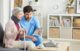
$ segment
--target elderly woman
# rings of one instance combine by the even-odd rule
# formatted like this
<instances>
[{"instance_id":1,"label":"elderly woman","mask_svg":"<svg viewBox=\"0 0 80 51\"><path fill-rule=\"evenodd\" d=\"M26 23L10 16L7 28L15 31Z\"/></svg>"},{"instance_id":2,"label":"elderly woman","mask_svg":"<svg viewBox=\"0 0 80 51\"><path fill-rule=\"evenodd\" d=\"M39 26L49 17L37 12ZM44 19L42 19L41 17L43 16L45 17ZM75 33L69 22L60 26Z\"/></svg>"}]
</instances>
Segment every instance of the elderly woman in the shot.
<instances>
[{"instance_id":1,"label":"elderly woman","mask_svg":"<svg viewBox=\"0 0 80 51\"><path fill-rule=\"evenodd\" d=\"M19 22L23 15L22 9L17 7L17 8L14 9L12 13L12 17L11 18L6 25L5 29L4 40L5 47L10 48L23 48L29 46L27 45L31 46L32 43L33 46L32 47L36 46L31 42L27 42L23 43L25 42L23 41L18 40L21 38L19 37L24 37L24 31L20 28L19 23Z\"/></svg>"}]
</instances>

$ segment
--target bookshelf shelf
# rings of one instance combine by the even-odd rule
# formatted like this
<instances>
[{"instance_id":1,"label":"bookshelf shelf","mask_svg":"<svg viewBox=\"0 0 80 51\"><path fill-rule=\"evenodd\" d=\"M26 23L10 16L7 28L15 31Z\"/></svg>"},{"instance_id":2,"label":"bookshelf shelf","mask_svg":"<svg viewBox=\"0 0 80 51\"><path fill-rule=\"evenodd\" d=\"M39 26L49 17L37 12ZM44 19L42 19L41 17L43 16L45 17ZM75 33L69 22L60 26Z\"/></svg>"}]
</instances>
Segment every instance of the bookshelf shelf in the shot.
<instances>
[{"instance_id":1,"label":"bookshelf shelf","mask_svg":"<svg viewBox=\"0 0 80 51\"><path fill-rule=\"evenodd\" d=\"M48 21L47 26L47 33L48 39L50 38L54 38L52 39L56 38L60 39L58 38L63 39L67 39L76 40L80 40L80 15L78 14L49 14L47 20ZM57 21L52 21L55 20ZM53 22L50 22L51 21Z\"/></svg>"},{"instance_id":2,"label":"bookshelf shelf","mask_svg":"<svg viewBox=\"0 0 80 51\"><path fill-rule=\"evenodd\" d=\"M76 28L76 29L80 29L80 27L73 27L73 29Z\"/></svg>"},{"instance_id":3,"label":"bookshelf shelf","mask_svg":"<svg viewBox=\"0 0 80 51\"><path fill-rule=\"evenodd\" d=\"M49 28L56 27L56 28L60 28L60 26L49 26Z\"/></svg>"},{"instance_id":4,"label":"bookshelf shelf","mask_svg":"<svg viewBox=\"0 0 80 51\"><path fill-rule=\"evenodd\" d=\"M58 38L50 38L48 39L52 39L56 41L63 41L66 42L64 41L73 42L80 42L80 40L76 39L70 39Z\"/></svg>"}]
</instances>

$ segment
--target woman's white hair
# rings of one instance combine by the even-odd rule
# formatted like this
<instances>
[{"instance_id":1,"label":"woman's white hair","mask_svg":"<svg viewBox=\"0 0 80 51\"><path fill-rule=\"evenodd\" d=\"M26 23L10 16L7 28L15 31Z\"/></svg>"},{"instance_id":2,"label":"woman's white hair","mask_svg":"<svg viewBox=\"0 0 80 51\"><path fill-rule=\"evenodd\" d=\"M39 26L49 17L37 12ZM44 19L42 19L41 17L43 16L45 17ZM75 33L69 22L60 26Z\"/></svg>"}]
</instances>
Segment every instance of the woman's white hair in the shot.
<instances>
[{"instance_id":1,"label":"woman's white hair","mask_svg":"<svg viewBox=\"0 0 80 51\"><path fill-rule=\"evenodd\" d=\"M13 15L15 15L19 13L19 12L23 12L22 8L18 7L17 7L13 9L12 14Z\"/></svg>"}]
</instances>

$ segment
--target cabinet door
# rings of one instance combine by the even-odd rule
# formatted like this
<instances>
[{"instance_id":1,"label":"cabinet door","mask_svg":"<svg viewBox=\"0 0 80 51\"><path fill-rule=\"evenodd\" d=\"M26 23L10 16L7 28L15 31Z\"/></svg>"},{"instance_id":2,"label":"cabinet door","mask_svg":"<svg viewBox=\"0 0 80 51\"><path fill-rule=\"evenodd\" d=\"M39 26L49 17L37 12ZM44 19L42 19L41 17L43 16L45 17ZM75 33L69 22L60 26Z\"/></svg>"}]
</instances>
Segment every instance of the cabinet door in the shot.
<instances>
[{"instance_id":1,"label":"cabinet door","mask_svg":"<svg viewBox=\"0 0 80 51\"><path fill-rule=\"evenodd\" d=\"M72 32L74 33L72 33L73 35L73 39L80 39L80 28L74 28Z\"/></svg>"},{"instance_id":2,"label":"cabinet door","mask_svg":"<svg viewBox=\"0 0 80 51\"><path fill-rule=\"evenodd\" d=\"M14 0L14 7L22 7L22 0Z\"/></svg>"},{"instance_id":3,"label":"cabinet door","mask_svg":"<svg viewBox=\"0 0 80 51\"><path fill-rule=\"evenodd\" d=\"M72 29L70 28L61 28L60 33L60 38L71 39L72 37Z\"/></svg>"},{"instance_id":4,"label":"cabinet door","mask_svg":"<svg viewBox=\"0 0 80 51\"><path fill-rule=\"evenodd\" d=\"M61 29L57 28L53 27L55 28L49 28L49 38L59 38L60 36L60 30Z\"/></svg>"}]
</instances>

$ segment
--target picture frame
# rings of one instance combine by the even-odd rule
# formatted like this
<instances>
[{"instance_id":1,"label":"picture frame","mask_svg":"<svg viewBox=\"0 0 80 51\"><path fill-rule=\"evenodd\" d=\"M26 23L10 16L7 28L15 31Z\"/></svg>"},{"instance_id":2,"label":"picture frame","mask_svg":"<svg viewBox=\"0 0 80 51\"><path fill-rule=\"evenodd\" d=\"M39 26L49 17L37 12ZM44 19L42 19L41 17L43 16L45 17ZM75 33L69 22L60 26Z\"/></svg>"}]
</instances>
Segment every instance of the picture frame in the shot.
<instances>
[{"instance_id":1,"label":"picture frame","mask_svg":"<svg viewBox=\"0 0 80 51\"><path fill-rule=\"evenodd\" d=\"M76 13L80 13L80 0L77 0L77 6Z\"/></svg>"},{"instance_id":2,"label":"picture frame","mask_svg":"<svg viewBox=\"0 0 80 51\"><path fill-rule=\"evenodd\" d=\"M22 7L22 0L14 0L14 7Z\"/></svg>"}]
</instances>

